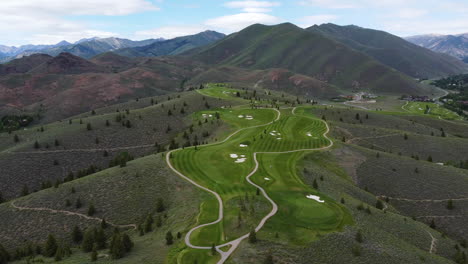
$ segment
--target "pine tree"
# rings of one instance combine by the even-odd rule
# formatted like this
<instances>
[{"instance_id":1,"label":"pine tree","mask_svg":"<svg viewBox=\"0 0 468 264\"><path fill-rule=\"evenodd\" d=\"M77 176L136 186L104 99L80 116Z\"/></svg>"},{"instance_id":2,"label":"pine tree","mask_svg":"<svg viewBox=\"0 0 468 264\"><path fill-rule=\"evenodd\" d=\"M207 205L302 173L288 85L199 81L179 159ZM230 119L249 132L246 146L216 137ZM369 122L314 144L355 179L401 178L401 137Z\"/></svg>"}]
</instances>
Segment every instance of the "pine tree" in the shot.
<instances>
[{"instance_id":1,"label":"pine tree","mask_svg":"<svg viewBox=\"0 0 468 264\"><path fill-rule=\"evenodd\" d=\"M362 243L363 242L363 238L362 234L360 230L358 230L356 234L355 239L358 243Z\"/></svg>"},{"instance_id":2,"label":"pine tree","mask_svg":"<svg viewBox=\"0 0 468 264\"><path fill-rule=\"evenodd\" d=\"M382 210L384 207L383 202L379 199L377 199L376 204L375 208L376 207L378 209Z\"/></svg>"},{"instance_id":3,"label":"pine tree","mask_svg":"<svg viewBox=\"0 0 468 264\"><path fill-rule=\"evenodd\" d=\"M78 226L75 226L73 229L71 237L73 242L75 243L79 243L81 242L83 238L83 234L81 230Z\"/></svg>"},{"instance_id":4,"label":"pine tree","mask_svg":"<svg viewBox=\"0 0 468 264\"><path fill-rule=\"evenodd\" d=\"M98 257L98 254L96 244L95 246L94 244L93 249L91 253L91 261L97 261Z\"/></svg>"},{"instance_id":5,"label":"pine tree","mask_svg":"<svg viewBox=\"0 0 468 264\"><path fill-rule=\"evenodd\" d=\"M125 249L122 240L122 236L118 232L113 235L110 246L110 250L111 258L114 259L119 259L123 257L125 253Z\"/></svg>"},{"instance_id":6,"label":"pine tree","mask_svg":"<svg viewBox=\"0 0 468 264\"><path fill-rule=\"evenodd\" d=\"M0 191L0 204L4 202L5 202L5 198L4 200L2 193Z\"/></svg>"},{"instance_id":7,"label":"pine tree","mask_svg":"<svg viewBox=\"0 0 468 264\"><path fill-rule=\"evenodd\" d=\"M404 139L407 140L408 138L408 136L405 132L404 137Z\"/></svg>"},{"instance_id":8,"label":"pine tree","mask_svg":"<svg viewBox=\"0 0 468 264\"><path fill-rule=\"evenodd\" d=\"M173 243L173 237L171 232L169 230L166 234L166 244L168 245L172 245Z\"/></svg>"},{"instance_id":9,"label":"pine tree","mask_svg":"<svg viewBox=\"0 0 468 264\"><path fill-rule=\"evenodd\" d=\"M85 128L89 131L93 129L92 128L91 123L87 123L87 127Z\"/></svg>"},{"instance_id":10,"label":"pine tree","mask_svg":"<svg viewBox=\"0 0 468 264\"><path fill-rule=\"evenodd\" d=\"M93 248L93 245L95 241L94 237L95 233L93 229L88 229L85 233L82 241L81 248L83 251L84 252L91 252Z\"/></svg>"},{"instance_id":11,"label":"pine tree","mask_svg":"<svg viewBox=\"0 0 468 264\"><path fill-rule=\"evenodd\" d=\"M57 262L62 260L64 256L64 252L65 253L63 248L62 247L58 247L55 254L54 258L55 262L56 260Z\"/></svg>"},{"instance_id":12,"label":"pine tree","mask_svg":"<svg viewBox=\"0 0 468 264\"><path fill-rule=\"evenodd\" d=\"M105 218L103 218L100 225L102 229L106 229L108 226L107 222L106 222Z\"/></svg>"},{"instance_id":13,"label":"pine tree","mask_svg":"<svg viewBox=\"0 0 468 264\"><path fill-rule=\"evenodd\" d=\"M213 242L211 249L211 254L212 256L216 255L216 248L214 243Z\"/></svg>"},{"instance_id":14,"label":"pine tree","mask_svg":"<svg viewBox=\"0 0 468 264\"><path fill-rule=\"evenodd\" d=\"M36 140L34 144L34 148L37 149L41 148L40 147L40 145L38 141Z\"/></svg>"},{"instance_id":15,"label":"pine tree","mask_svg":"<svg viewBox=\"0 0 468 264\"><path fill-rule=\"evenodd\" d=\"M313 183L313 187L314 189L318 189L318 184L316 179L314 179Z\"/></svg>"},{"instance_id":16,"label":"pine tree","mask_svg":"<svg viewBox=\"0 0 468 264\"><path fill-rule=\"evenodd\" d=\"M152 230L152 225L154 221L153 217L150 215L148 215L145 221L145 227L144 229L145 233L151 232Z\"/></svg>"},{"instance_id":17,"label":"pine tree","mask_svg":"<svg viewBox=\"0 0 468 264\"><path fill-rule=\"evenodd\" d=\"M19 137L16 133L14 136L14 142L16 143L20 141Z\"/></svg>"},{"instance_id":18,"label":"pine tree","mask_svg":"<svg viewBox=\"0 0 468 264\"><path fill-rule=\"evenodd\" d=\"M92 216L94 215L96 210L95 209L94 205L91 203L89 206L87 214L89 215L87 216Z\"/></svg>"},{"instance_id":19,"label":"pine tree","mask_svg":"<svg viewBox=\"0 0 468 264\"><path fill-rule=\"evenodd\" d=\"M449 201L448 199L447 205L447 209L451 210L454 209L453 201L451 198Z\"/></svg>"},{"instance_id":20,"label":"pine tree","mask_svg":"<svg viewBox=\"0 0 468 264\"><path fill-rule=\"evenodd\" d=\"M23 186L22 193L21 192L22 196L25 196L29 194L29 189L27 185L26 184Z\"/></svg>"},{"instance_id":21,"label":"pine tree","mask_svg":"<svg viewBox=\"0 0 468 264\"><path fill-rule=\"evenodd\" d=\"M249 234L248 239L249 243L256 243L257 241L256 234L255 230L251 230L251 232Z\"/></svg>"},{"instance_id":22,"label":"pine tree","mask_svg":"<svg viewBox=\"0 0 468 264\"><path fill-rule=\"evenodd\" d=\"M129 236L127 235L129 234L124 234L122 237L122 241L124 248L126 252L130 252L134 245Z\"/></svg>"},{"instance_id":23,"label":"pine tree","mask_svg":"<svg viewBox=\"0 0 468 264\"><path fill-rule=\"evenodd\" d=\"M9 253L3 246L3 245L0 244L0 264L4 264L8 263L9 260L10 262L11 257Z\"/></svg>"},{"instance_id":24,"label":"pine tree","mask_svg":"<svg viewBox=\"0 0 468 264\"><path fill-rule=\"evenodd\" d=\"M162 198L158 198L156 204L156 211L159 212L163 212L165 209L164 203Z\"/></svg>"},{"instance_id":25,"label":"pine tree","mask_svg":"<svg viewBox=\"0 0 468 264\"><path fill-rule=\"evenodd\" d=\"M267 255L263 263L266 264L274 264L274 262L272 254L271 253Z\"/></svg>"},{"instance_id":26,"label":"pine tree","mask_svg":"<svg viewBox=\"0 0 468 264\"><path fill-rule=\"evenodd\" d=\"M80 198L77 198L75 205L75 206L77 209L81 208L82 205L81 200Z\"/></svg>"},{"instance_id":27,"label":"pine tree","mask_svg":"<svg viewBox=\"0 0 468 264\"><path fill-rule=\"evenodd\" d=\"M106 248L106 241L107 239L103 228L93 229L94 235L94 242L97 247L97 249L102 249Z\"/></svg>"},{"instance_id":28,"label":"pine tree","mask_svg":"<svg viewBox=\"0 0 468 264\"><path fill-rule=\"evenodd\" d=\"M50 235L49 233L48 238L44 247L44 256L48 257L52 257L55 256L56 252L58 247L57 242L55 238L51 233Z\"/></svg>"},{"instance_id":29,"label":"pine tree","mask_svg":"<svg viewBox=\"0 0 468 264\"><path fill-rule=\"evenodd\" d=\"M433 160L431 155L429 155L427 161L432 162Z\"/></svg>"}]
</instances>

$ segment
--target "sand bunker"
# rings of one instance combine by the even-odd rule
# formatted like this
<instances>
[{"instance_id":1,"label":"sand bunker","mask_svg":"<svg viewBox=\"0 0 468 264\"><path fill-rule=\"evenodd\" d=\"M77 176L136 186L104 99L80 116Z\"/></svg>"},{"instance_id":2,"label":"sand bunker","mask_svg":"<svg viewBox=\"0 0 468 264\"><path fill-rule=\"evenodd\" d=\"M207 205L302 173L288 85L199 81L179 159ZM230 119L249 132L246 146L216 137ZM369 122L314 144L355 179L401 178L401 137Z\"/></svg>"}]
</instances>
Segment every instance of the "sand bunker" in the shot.
<instances>
[{"instance_id":1,"label":"sand bunker","mask_svg":"<svg viewBox=\"0 0 468 264\"><path fill-rule=\"evenodd\" d=\"M243 115L239 115L238 118L244 118L244 116Z\"/></svg>"},{"instance_id":2,"label":"sand bunker","mask_svg":"<svg viewBox=\"0 0 468 264\"><path fill-rule=\"evenodd\" d=\"M310 195L305 196L309 199L315 200L316 201L320 203L324 203L324 200L320 200L320 197L315 195L310 194Z\"/></svg>"},{"instance_id":3,"label":"sand bunker","mask_svg":"<svg viewBox=\"0 0 468 264\"><path fill-rule=\"evenodd\" d=\"M248 147L248 145L244 144L240 144L239 146L243 148L246 147Z\"/></svg>"},{"instance_id":4,"label":"sand bunker","mask_svg":"<svg viewBox=\"0 0 468 264\"><path fill-rule=\"evenodd\" d=\"M246 158L239 158L234 162L237 163L242 163L246 161Z\"/></svg>"},{"instance_id":5,"label":"sand bunker","mask_svg":"<svg viewBox=\"0 0 468 264\"><path fill-rule=\"evenodd\" d=\"M230 157L233 158L238 158L238 155L236 154L230 154Z\"/></svg>"},{"instance_id":6,"label":"sand bunker","mask_svg":"<svg viewBox=\"0 0 468 264\"><path fill-rule=\"evenodd\" d=\"M277 140L281 140L283 138L276 138Z\"/></svg>"},{"instance_id":7,"label":"sand bunker","mask_svg":"<svg viewBox=\"0 0 468 264\"><path fill-rule=\"evenodd\" d=\"M264 179L268 181L270 181L270 178L265 177Z\"/></svg>"},{"instance_id":8,"label":"sand bunker","mask_svg":"<svg viewBox=\"0 0 468 264\"><path fill-rule=\"evenodd\" d=\"M312 135L309 131L307 134L307 136L312 137Z\"/></svg>"},{"instance_id":9,"label":"sand bunker","mask_svg":"<svg viewBox=\"0 0 468 264\"><path fill-rule=\"evenodd\" d=\"M253 120L253 116L247 115L246 118L248 120Z\"/></svg>"}]
</instances>

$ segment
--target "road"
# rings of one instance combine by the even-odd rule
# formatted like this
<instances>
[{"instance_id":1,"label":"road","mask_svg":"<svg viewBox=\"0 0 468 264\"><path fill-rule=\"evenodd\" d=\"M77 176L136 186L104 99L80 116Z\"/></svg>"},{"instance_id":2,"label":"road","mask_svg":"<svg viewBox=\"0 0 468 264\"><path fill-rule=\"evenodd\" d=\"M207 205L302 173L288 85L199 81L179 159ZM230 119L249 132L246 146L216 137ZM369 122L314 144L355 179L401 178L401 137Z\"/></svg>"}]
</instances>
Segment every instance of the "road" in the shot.
<instances>
[{"instance_id":1,"label":"road","mask_svg":"<svg viewBox=\"0 0 468 264\"><path fill-rule=\"evenodd\" d=\"M330 143L329 145L320 148L306 149L302 149L279 152L257 152L253 153L253 158L255 165L254 169L245 177L248 183L259 189L262 194L272 205L272 209L260 222L255 228L255 232L260 231L263 227L267 220L274 216L278 210L278 205L270 198L265 190L260 186L254 183L251 178L257 171L259 167L259 163L257 159L257 154L278 154L299 152L306 151L311 151L324 150L332 147L334 143L328 136L330 129L328 125L325 121L321 120L326 125L326 130L323 135ZM197 183L174 168L170 161L171 153L178 150L173 150L167 153L166 157L166 161L169 167L177 174L197 187L214 195L218 201L219 207L218 219L212 222L200 225L193 228L185 235L185 242L188 247L196 249L211 249L211 247L205 246L198 246L191 244L190 237L193 232L201 228L221 222L223 220L224 210L222 198L219 194ZM248 238L249 234L248 233L236 239L220 245L215 246L217 252L221 255L221 259L216 264L223 264L231 255L244 239ZM209 144L207 145L221 144L227 141L233 136L243 130L258 127L270 125L280 119L281 114L277 109L273 109L279 114L274 121L261 125L240 129L234 132L221 142ZM228 251L223 251L222 248L226 247L229 246ZM294 107L291 112L295 115L296 106Z\"/></svg>"}]
</instances>

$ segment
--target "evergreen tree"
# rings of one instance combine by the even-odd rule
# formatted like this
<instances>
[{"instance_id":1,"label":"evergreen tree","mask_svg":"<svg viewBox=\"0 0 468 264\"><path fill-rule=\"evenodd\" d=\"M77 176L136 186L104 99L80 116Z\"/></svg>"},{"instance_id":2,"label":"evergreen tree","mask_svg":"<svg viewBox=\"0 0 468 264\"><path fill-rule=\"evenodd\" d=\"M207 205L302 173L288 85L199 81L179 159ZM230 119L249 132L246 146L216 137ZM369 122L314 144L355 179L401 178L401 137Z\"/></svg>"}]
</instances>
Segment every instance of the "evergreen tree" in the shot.
<instances>
[{"instance_id":1,"label":"evergreen tree","mask_svg":"<svg viewBox=\"0 0 468 264\"><path fill-rule=\"evenodd\" d=\"M91 123L87 123L87 127L86 127L88 131L92 130L92 128Z\"/></svg>"},{"instance_id":2,"label":"evergreen tree","mask_svg":"<svg viewBox=\"0 0 468 264\"><path fill-rule=\"evenodd\" d=\"M381 210L385 207L384 206L383 202L379 199L377 199L376 204L376 208Z\"/></svg>"},{"instance_id":3,"label":"evergreen tree","mask_svg":"<svg viewBox=\"0 0 468 264\"><path fill-rule=\"evenodd\" d=\"M447 205L447 209L451 210L454 209L453 201L451 198L449 201L448 199Z\"/></svg>"},{"instance_id":4,"label":"evergreen tree","mask_svg":"<svg viewBox=\"0 0 468 264\"><path fill-rule=\"evenodd\" d=\"M123 257L125 253L125 248L122 241L122 236L118 232L113 235L110 246L110 250L111 258L114 259L119 259Z\"/></svg>"},{"instance_id":5,"label":"evergreen tree","mask_svg":"<svg viewBox=\"0 0 468 264\"><path fill-rule=\"evenodd\" d=\"M75 206L77 209L81 208L82 205L81 200L80 198L77 198L75 205Z\"/></svg>"},{"instance_id":6,"label":"evergreen tree","mask_svg":"<svg viewBox=\"0 0 468 264\"><path fill-rule=\"evenodd\" d=\"M104 231L103 228L93 229L94 233L94 242L97 247L97 249L102 249L106 248L106 241L107 239Z\"/></svg>"},{"instance_id":7,"label":"evergreen tree","mask_svg":"<svg viewBox=\"0 0 468 264\"><path fill-rule=\"evenodd\" d=\"M105 218L103 218L100 225L102 229L106 229L108 226L107 222L106 222Z\"/></svg>"},{"instance_id":8,"label":"evergreen tree","mask_svg":"<svg viewBox=\"0 0 468 264\"><path fill-rule=\"evenodd\" d=\"M212 256L216 255L216 251L217 253L215 245L213 242L211 249L211 254Z\"/></svg>"},{"instance_id":9,"label":"evergreen tree","mask_svg":"<svg viewBox=\"0 0 468 264\"><path fill-rule=\"evenodd\" d=\"M434 219L432 219L430 225L429 226L434 229L436 228L436 225Z\"/></svg>"},{"instance_id":10,"label":"evergreen tree","mask_svg":"<svg viewBox=\"0 0 468 264\"><path fill-rule=\"evenodd\" d=\"M64 252L65 253L63 248L62 247L58 247L55 254L54 258L55 262L56 260L57 262L62 260L64 256Z\"/></svg>"},{"instance_id":11,"label":"evergreen tree","mask_svg":"<svg viewBox=\"0 0 468 264\"><path fill-rule=\"evenodd\" d=\"M36 140L34 144L34 148L37 149L41 148L40 147L40 145L38 141Z\"/></svg>"},{"instance_id":12,"label":"evergreen tree","mask_svg":"<svg viewBox=\"0 0 468 264\"><path fill-rule=\"evenodd\" d=\"M26 184L23 186L22 193L21 192L22 196L25 196L29 194L29 189L27 185Z\"/></svg>"},{"instance_id":13,"label":"evergreen tree","mask_svg":"<svg viewBox=\"0 0 468 264\"><path fill-rule=\"evenodd\" d=\"M433 160L431 155L430 154L427 160L427 161L432 162Z\"/></svg>"},{"instance_id":14,"label":"evergreen tree","mask_svg":"<svg viewBox=\"0 0 468 264\"><path fill-rule=\"evenodd\" d=\"M255 230L251 230L251 233L250 231L248 239L249 243L256 243L257 241L256 234Z\"/></svg>"},{"instance_id":15,"label":"evergreen tree","mask_svg":"<svg viewBox=\"0 0 468 264\"><path fill-rule=\"evenodd\" d=\"M96 244L95 246L94 244L93 249L91 253L91 261L97 261L98 257L98 254Z\"/></svg>"},{"instance_id":16,"label":"evergreen tree","mask_svg":"<svg viewBox=\"0 0 468 264\"><path fill-rule=\"evenodd\" d=\"M356 234L355 239L358 243L362 243L363 242L363 238L362 234L360 230L358 230Z\"/></svg>"},{"instance_id":17,"label":"evergreen tree","mask_svg":"<svg viewBox=\"0 0 468 264\"><path fill-rule=\"evenodd\" d=\"M81 248L83 251L84 252L91 252L93 248L93 245L95 241L95 233L93 229L88 229L85 233L82 241Z\"/></svg>"},{"instance_id":18,"label":"evergreen tree","mask_svg":"<svg viewBox=\"0 0 468 264\"><path fill-rule=\"evenodd\" d=\"M44 247L44 256L48 257L52 257L55 256L58 247L57 242L55 238L51 233L50 235L49 233L48 238Z\"/></svg>"},{"instance_id":19,"label":"evergreen tree","mask_svg":"<svg viewBox=\"0 0 468 264\"><path fill-rule=\"evenodd\" d=\"M3 246L3 245L0 244L0 264L4 264L8 263L8 262L11 258L10 254L9 253Z\"/></svg>"},{"instance_id":20,"label":"evergreen tree","mask_svg":"<svg viewBox=\"0 0 468 264\"><path fill-rule=\"evenodd\" d=\"M149 214L146 219L145 222L145 226L144 230L146 234L147 233L152 231L152 225L154 221L153 217Z\"/></svg>"},{"instance_id":21,"label":"evergreen tree","mask_svg":"<svg viewBox=\"0 0 468 264\"><path fill-rule=\"evenodd\" d=\"M316 179L314 179L313 183L313 187L314 189L318 189L318 184Z\"/></svg>"},{"instance_id":22,"label":"evergreen tree","mask_svg":"<svg viewBox=\"0 0 468 264\"><path fill-rule=\"evenodd\" d=\"M272 254L268 254L265 259L263 263L266 264L274 264L273 258Z\"/></svg>"},{"instance_id":23,"label":"evergreen tree","mask_svg":"<svg viewBox=\"0 0 468 264\"><path fill-rule=\"evenodd\" d=\"M408 138L408 136L405 132L404 137L404 139L407 140Z\"/></svg>"},{"instance_id":24,"label":"evergreen tree","mask_svg":"<svg viewBox=\"0 0 468 264\"><path fill-rule=\"evenodd\" d=\"M87 214L89 215L87 216L92 216L94 215L96 210L95 209L94 205L91 203L89 206Z\"/></svg>"},{"instance_id":25,"label":"evergreen tree","mask_svg":"<svg viewBox=\"0 0 468 264\"><path fill-rule=\"evenodd\" d=\"M173 243L173 236L171 232L169 230L166 234L166 244L168 245L172 245Z\"/></svg>"},{"instance_id":26,"label":"evergreen tree","mask_svg":"<svg viewBox=\"0 0 468 264\"><path fill-rule=\"evenodd\" d=\"M159 212L163 212L165 209L164 203L162 198L158 198L156 204L156 211Z\"/></svg>"},{"instance_id":27,"label":"evergreen tree","mask_svg":"<svg viewBox=\"0 0 468 264\"><path fill-rule=\"evenodd\" d=\"M14 142L16 143L20 141L20 140L17 134L15 134L14 137Z\"/></svg>"},{"instance_id":28,"label":"evergreen tree","mask_svg":"<svg viewBox=\"0 0 468 264\"><path fill-rule=\"evenodd\" d=\"M129 234L123 234L122 238L122 242L125 250L126 252L130 252L134 245L129 236L127 235Z\"/></svg>"},{"instance_id":29,"label":"evergreen tree","mask_svg":"<svg viewBox=\"0 0 468 264\"><path fill-rule=\"evenodd\" d=\"M81 230L78 226L75 226L73 229L71 237L73 242L75 243L79 243L81 242L83 238L83 234Z\"/></svg>"}]
</instances>

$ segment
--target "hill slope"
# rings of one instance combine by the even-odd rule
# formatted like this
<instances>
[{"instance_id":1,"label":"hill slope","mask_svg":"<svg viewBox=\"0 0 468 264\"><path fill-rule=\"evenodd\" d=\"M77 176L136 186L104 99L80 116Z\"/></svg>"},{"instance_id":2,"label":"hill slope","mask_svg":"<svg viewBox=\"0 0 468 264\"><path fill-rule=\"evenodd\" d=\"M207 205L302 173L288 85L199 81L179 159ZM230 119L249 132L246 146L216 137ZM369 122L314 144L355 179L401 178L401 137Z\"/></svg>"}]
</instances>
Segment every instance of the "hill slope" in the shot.
<instances>
[{"instance_id":1,"label":"hill slope","mask_svg":"<svg viewBox=\"0 0 468 264\"><path fill-rule=\"evenodd\" d=\"M340 26L332 24L323 24L319 26L313 26L307 29L308 31L320 33L368 55L388 66L396 69L410 76L417 78L430 78L456 74L468 71L467 65L452 57L422 48L403 39L383 31L363 28L356 26Z\"/></svg>"},{"instance_id":2,"label":"hill slope","mask_svg":"<svg viewBox=\"0 0 468 264\"><path fill-rule=\"evenodd\" d=\"M156 42L146 46L132 48L128 48L115 51L119 55L134 57L148 57L153 56L172 55L176 55L191 49L209 44L221 39L226 35L213 31L206 31L193 35L180 37L168 40Z\"/></svg>"},{"instance_id":3,"label":"hill slope","mask_svg":"<svg viewBox=\"0 0 468 264\"><path fill-rule=\"evenodd\" d=\"M404 93L422 93L424 89L415 84L411 79L359 52L349 48L342 44L329 39L320 34L309 32L291 24L282 24L274 26L268 26L256 24L202 49L193 54L187 54L195 59L210 64L235 66L250 69L284 68L297 73L307 75L322 81L330 83L349 91L355 89L360 90L364 89L376 92L393 93L399 94Z\"/></svg>"},{"instance_id":4,"label":"hill slope","mask_svg":"<svg viewBox=\"0 0 468 264\"><path fill-rule=\"evenodd\" d=\"M426 35L412 36L405 39L415 44L432 50L438 52L445 53L463 60L468 63L468 34L462 34L460 35Z\"/></svg>"}]
</instances>

